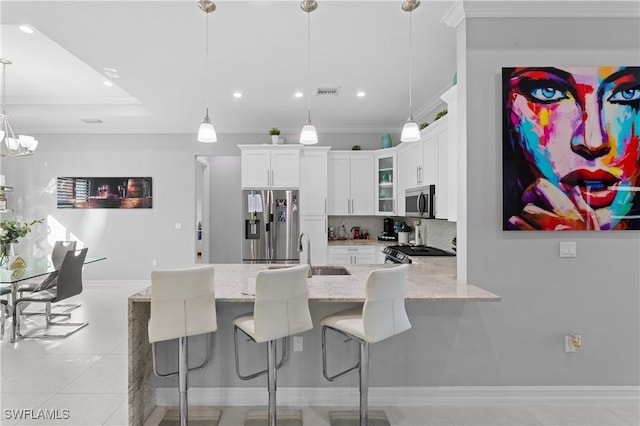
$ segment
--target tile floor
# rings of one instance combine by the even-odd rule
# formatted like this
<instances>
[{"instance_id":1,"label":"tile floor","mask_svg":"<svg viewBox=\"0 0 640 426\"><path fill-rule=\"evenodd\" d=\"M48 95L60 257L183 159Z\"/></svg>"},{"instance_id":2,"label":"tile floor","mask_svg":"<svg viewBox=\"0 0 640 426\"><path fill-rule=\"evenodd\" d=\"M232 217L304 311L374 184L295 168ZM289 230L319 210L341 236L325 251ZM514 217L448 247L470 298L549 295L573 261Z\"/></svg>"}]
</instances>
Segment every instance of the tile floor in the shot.
<instances>
[{"instance_id":1,"label":"tile floor","mask_svg":"<svg viewBox=\"0 0 640 426\"><path fill-rule=\"evenodd\" d=\"M25 340L11 345L8 330L1 345L0 358L1 377L0 386L0 425L127 425L127 297L145 285L101 284L89 284L77 299L83 306L73 313L74 320L90 321L90 326L65 339L53 340ZM391 424L395 426L422 426L439 425L462 426L514 426L535 425L558 426L570 425L579 426L640 425L640 409L637 405L622 404L594 405L594 404L577 405L466 406L384 407ZM310 426L328 426L328 411L346 407L304 407L304 424ZM247 407L224 407L220 426L242 426ZM58 419L15 419L20 409L32 411L33 418L45 410ZM153 426L159 421L152 417L146 424Z\"/></svg>"}]
</instances>

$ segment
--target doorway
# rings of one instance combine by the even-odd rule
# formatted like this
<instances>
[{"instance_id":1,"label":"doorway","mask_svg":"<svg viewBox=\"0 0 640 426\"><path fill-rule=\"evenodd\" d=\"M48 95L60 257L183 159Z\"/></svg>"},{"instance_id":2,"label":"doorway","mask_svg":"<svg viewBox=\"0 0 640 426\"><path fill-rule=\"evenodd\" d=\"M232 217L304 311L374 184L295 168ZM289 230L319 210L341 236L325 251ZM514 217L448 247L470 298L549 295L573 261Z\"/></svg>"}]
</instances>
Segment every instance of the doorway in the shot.
<instances>
[{"instance_id":1,"label":"doorway","mask_svg":"<svg viewBox=\"0 0 640 426\"><path fill-rule=\"evenodd\" d=\"M240 156L196 156L196 224L198 224L196 232L196 260L202 263L241 263L241 248L242 220L241 209L242 203L241 194L241 161ZM201 246L201 255L198 260L198 246ZM201 237L198 241L198 233Z\"/></svg>"}]
</instances>

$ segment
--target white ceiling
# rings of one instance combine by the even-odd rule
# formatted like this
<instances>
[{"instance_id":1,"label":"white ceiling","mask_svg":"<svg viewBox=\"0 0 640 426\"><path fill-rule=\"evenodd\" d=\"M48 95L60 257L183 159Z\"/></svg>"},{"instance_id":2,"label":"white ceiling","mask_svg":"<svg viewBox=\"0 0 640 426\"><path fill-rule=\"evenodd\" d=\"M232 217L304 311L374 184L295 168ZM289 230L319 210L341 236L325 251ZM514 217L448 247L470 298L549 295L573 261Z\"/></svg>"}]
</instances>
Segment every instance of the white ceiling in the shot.
<instances>
[{"instance_id":1,"label":"white ceiling","mask_svg":"<svg viewBox=\"0 0 640 426\"><path fill-rule=\"evenodd\" d=\"M210 115L218 133L245 132L264 132L277 125L285 132L298 132L306 120L307 64L307 14L300 9L298 1L262 1L216 0L217 10L208 16L198 8L197 0L151 1L60 1L2 0L0 4L0 56L13 62L6 70L6 108L17 134L60 133L196 132L204 116L207 89ZM374 1L318 0L318 9L311 13L311 117L319 132L398 132L408 114L409 92L409 14L401 9L402 1ZM453 2L425 0L413 13L413 111L417 121L423 121L439 104L439 95L449 88L455 71L455 31L439 21ZM209 19L209 74L205 83L205 19ZM338 97L316 97L317 87L341 87ZM115 86L105 87L105 68L117 69L119 77L111 79ZM35 28L35 34L25 34L17 28L21 23ZM86 123L82 119L101 119L102 124ZM240 100L231 96L236 89L244 94ZM294 98L295 91L305 91L305 98ZM359 99L354 94L361 89L368 95Z\"/></svg>"}]
</instances>

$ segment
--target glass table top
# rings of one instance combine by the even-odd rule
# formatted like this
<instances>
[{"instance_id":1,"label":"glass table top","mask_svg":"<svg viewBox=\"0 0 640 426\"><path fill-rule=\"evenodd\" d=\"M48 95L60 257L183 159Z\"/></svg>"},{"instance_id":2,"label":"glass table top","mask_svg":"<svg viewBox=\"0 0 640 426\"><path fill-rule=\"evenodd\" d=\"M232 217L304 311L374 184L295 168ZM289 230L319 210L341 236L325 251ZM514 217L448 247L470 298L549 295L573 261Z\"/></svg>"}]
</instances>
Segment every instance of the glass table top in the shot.
<instances>
[{"instance_id":1,"label":"glass table top","mask_svg":"<svg viewBox=\"0 0 640 426\"><path fill-rule=\"evenodd\" d=\"M26 267L24 268L9 270L4 267L0 268L0 284L10 284L46 275L55 271L58 269L52 264L50 256L44 257L19 256L23 258L26 263ZM107 259L105 257L87 257L84 262L85 265ZM11 264L12 260L8 263Z\"/></svg>"}]
</instances>

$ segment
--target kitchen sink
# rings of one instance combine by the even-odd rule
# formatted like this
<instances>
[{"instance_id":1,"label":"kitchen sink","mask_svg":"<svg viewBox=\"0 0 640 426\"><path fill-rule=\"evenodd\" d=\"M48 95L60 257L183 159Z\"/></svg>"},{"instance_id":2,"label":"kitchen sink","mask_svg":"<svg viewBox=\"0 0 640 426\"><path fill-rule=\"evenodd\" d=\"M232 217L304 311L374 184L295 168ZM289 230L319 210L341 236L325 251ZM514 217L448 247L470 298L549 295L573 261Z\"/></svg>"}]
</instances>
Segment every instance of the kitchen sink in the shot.
<instances>
[{"instance_id":1,"label":"kitchen sink","mask_svg":"<svg viewBox=\"0 0 640 426\"><path fill-rule=\"evenodd\" d=\"M349 271L343 266L335 265L324 265L320 266L312 266L311 269L312 275L351 275ZM290 267L295 265L270 265L267 269L278 269Z\"/></svg>"},{"instance_id":2,"label":"kitchen sink","mask_svg":"<svg viewBox=\"0 0 640 426\"><path fill-rule=\"evenodd\" d=\"M313 275L350 275L350 273L345 267L341 266L312 266L311 271Z\"/></svg>"}]
</instances>

